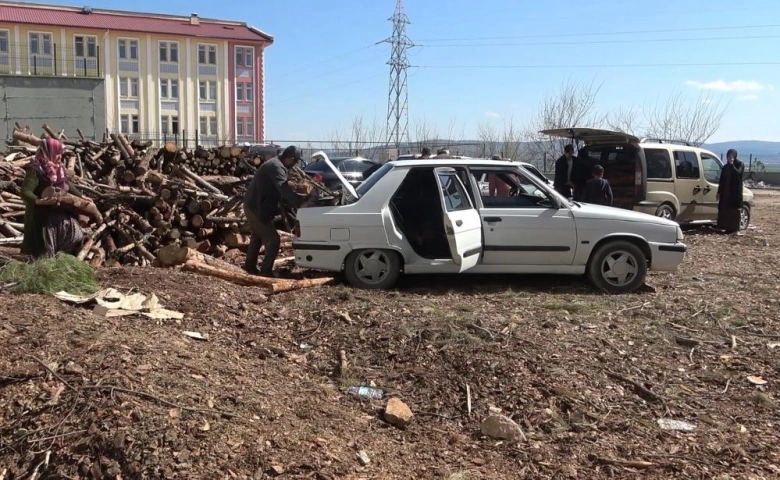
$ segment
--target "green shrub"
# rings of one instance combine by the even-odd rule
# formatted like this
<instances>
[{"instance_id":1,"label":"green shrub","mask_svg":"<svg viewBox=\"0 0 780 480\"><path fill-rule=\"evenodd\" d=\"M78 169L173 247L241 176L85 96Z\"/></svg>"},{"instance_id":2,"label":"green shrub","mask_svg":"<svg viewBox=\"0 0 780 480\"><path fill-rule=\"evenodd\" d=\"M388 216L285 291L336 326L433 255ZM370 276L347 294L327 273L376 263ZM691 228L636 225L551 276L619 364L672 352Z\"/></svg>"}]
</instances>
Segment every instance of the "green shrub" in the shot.
<instances>
[{"instance_id":1,"label":"green shrub","mask_svg":"<svg viewBox=\"0 0 780 480\"><path fill-rule=\"evenodd\" d=\"M65 291L72 294L87 294L97 292L99 287L95 279L95 273L91 266L73 256L65 254L59 254L54 258L41 258L29 263L12 260L0 268L0 280L3 284L16 283L11 289L14 293L36 293L51 294L61 291Z\"/></svg>"}]
</instances>

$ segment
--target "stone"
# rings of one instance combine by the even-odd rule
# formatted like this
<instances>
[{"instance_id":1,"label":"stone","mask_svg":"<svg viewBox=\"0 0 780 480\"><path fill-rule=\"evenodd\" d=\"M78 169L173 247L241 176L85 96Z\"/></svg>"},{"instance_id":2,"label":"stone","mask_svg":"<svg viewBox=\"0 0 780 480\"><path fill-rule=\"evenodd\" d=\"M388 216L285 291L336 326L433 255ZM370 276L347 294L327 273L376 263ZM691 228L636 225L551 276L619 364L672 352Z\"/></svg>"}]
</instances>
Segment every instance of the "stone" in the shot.
<instances>
[{"instance_id":1,"label":"stone","mask_svg":"<svg viewBox=\"0 0 780 480\"><path fill-rule=\"evenodd\" d=\"M386 421L391 424L399 428L405 428L411 420L413 414L408 405L398 398L393 397L388 400L384 415Z\"/></svg>"},{"instance_id":2,"label":"stone","mask_svg":"<svg viewBox=\"0 0 780 480\"><path fill-rule=\"evenodd\" d=\"M521 439L525 440L525 436L518 424L506 416L500 415L490 415L481 423L481 433L486 436L496 439L507 440L517 440Z\"/></svg>"},{"instance_id":3,"label":"stone","mask_svg":"<svg viewBox=\"0 0 780 480\"><path fill-rule=\"evenodd\" d=\"M369 456L368 455L364 450L360 450L356 455L357 455L358 459L362 466L367 466L370 462L371 461Z\"/></svg>"}]
</instances>

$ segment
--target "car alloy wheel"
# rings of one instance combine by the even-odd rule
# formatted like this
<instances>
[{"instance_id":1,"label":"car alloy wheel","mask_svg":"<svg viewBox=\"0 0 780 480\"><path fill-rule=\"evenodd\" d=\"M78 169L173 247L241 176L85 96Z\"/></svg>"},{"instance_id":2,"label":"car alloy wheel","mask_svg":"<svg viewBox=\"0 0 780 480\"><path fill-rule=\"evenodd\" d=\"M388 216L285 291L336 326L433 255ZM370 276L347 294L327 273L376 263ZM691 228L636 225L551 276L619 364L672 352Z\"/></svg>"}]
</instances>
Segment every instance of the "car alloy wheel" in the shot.
<instances>
[{"instance_id":1,"label":"car alloy wheel","mask_svg":"<svg viewBox=\"0 0 780 480\"><path fill-rule=\"evenodd\" d=\"M632 283L636 277L640 272L638 260L629 252L621 250L617 250L609 253L602 261L600 270L603 279L613 287L623 288Z\"/></svg>"},{"instance_id":2,"label":"car alloy wheel","mask_svg":"<svg viewBox=\"0 0 780 480\"><path fill-rule=\"evenodd\" d=\"M366 250L359 254L354 264L355 274L362 282L371 285L380 284L388 277L392 264L387 253L380 250Z\"/></svg>"},{"instance_id":3,"label":"car alloy wheel","mask_svg":"<svg viewBox=\"0 0 780 480\"><path fill-rule=\"evenodd\" d=\"M751 213L750 211L750 207L744 204L740 210L740 230L746 230L750 223L750 217Z\"/></svg>"},{"instance_id":4,"label":"car alloy wheel","mask_svg":"<svg viewBox=\"0 0 780 480\"><path fill-rule=\"evenodd\" d=\"M655 215L658 217L670 220L674 220L675 216L674 208L668 204L661 204L657 209Z\"/></svg>"}]
</instances>

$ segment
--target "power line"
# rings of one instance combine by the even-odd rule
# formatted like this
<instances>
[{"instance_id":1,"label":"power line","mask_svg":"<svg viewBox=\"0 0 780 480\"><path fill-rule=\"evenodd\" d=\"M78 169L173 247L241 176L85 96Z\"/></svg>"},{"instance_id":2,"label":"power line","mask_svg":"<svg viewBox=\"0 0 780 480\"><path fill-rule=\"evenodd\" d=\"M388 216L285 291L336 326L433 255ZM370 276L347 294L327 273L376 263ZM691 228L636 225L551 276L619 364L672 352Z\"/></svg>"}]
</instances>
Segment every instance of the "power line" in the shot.
<instances>
[{"instance_id":1,"label":"power line","mask_svg":"<svg viewBox=\"0 0 780 480\"><path fill-rule=\"evenodd\" d=\"M422 69L519 69L574 68L632 68L655 67L691 67L714 66L771 66L780 65L780 62L726 62L720 63L717 62L713 63L647 63L643 64L639 63L631 64L571 64L549 65L441 65L422 65L415 67Z\"/></svg>"},{"instance_id":2,"label":"power line","mask_svg":"<svg viewBox=\"0 0 780 480\"><path fill-rule=\"evenodd\" d=\"M720 27L706 27L685 29L640 30L611 32L589 33L553 34L541 35L510 36L490 37L451 38L437 39L419 39L420 42L470 41L495 40L530 39L553 38L565 38L589 36L611 36L661 33L676 33L745 29L772 28L780 27L780 24L764 24L762 25L724 26Z\"/></svg>"},{"instance_id":3,"label":"power line","mask_svg":"<svg viewBox=\"0 0 780 480\"><path fill-rule=\"evenodd\" d=\"M348 86L355 84L363 82L380 77L385 75L381 73L379 74L335 85L326 88L296 96L273 102L267 103L266 106L276 105L278 103L284 103L299 99L316 95Z\"/></svg>"},{"instance_id":4,"label":"power line","mask_svg":"<svg viewBox=\"0 0 780 480\"><path fill-rule=\"evenodd\" d=\"M356 54L375 47L375 43L367 46L354 50L320 61L313 63L307 63L305 67L298 69L290 71L284 71L281 77L276 77L276 80L290 77L295 75L301 72L309 70L313 67L327 63L346 57Z\"/></svg>"},{"instance_id":5,"label":"power line","mask_svg":"<svg viewBox=\"0 0 780 480\"><path fill-rule=\"evenodd\" d=\"M780 38L780 35L772 35L770 36L752 36L730 37L713 37L661 39L642 39L620 40L571 41L557 42L530 42L508 43L450 44L423 44L418 46L425 47L459 47L457 48L482 47L511 46L542 46L565 45L585 45L608 44L650 43L675 43L697 41L725 41L755 39L775 39Z\"/></svg>"},{"instance_id":6,"label":"power line","mask_svg":"<svg viewBox=\"0 0 780 480\"><path fill-rule=\"evenodd\" d=\"M298 85L309 82L318 80L323 77L331 74L340 72L346 70L351 69L357 66L365 65L368 62L365 60L361 60L363 61L353 63L339 68L316 72L316 76L310 76L303 79L299 81L291 83L281 83L277 88L282 86L287 87ZM271 82L266 81L267 84Z\"/></svg>"}]
</instances>

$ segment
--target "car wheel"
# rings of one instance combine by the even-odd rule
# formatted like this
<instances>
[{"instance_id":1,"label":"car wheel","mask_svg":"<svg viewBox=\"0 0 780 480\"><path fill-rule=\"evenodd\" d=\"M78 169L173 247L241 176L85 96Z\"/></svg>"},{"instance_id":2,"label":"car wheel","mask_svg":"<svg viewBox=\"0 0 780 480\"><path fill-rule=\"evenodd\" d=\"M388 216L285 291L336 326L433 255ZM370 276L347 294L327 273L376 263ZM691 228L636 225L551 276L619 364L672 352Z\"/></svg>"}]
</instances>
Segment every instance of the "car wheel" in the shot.
<instances>
[{"instance_id":1,"label":"car wheel","mask_svg":"<svg viewBox=\"0 0 780 480\"><path fill-rule=\"evenodd\" d=\"M749 227L751 218L751 210L749 205L743 204L740 210L740 223L739 230L745 230Z\"/></svg>"},{"instance_id":2,"label":"car wheel","mask_svg":"<svg viewBox=\"0 0 780 480\"><path fill-rule=\"evenodd\" d=\"M588 275L590 280L597 288L608 293L630 293L639 289L644 283L647 272L647 258L641 249L632 243L625 241L612 241L601 246L591 258L588 268Z\"/></svg>"},{"instance_id":3,"label":"car wheel","mask_svg":"<svg viewBox=\"0 0 780 480\"><path fill-rule=\"evenodd\" d=\"M671 204L663 203L656 209L655 216L663 218L670 220L674 220L676 216L676 213L674 208Z\"/></svg>"},{"instance_id":4,"label":"car wheel","mask_svg":"<svg viewBox=\"0 0 780 480\"><path fill-rule=\"evenodd\" d=\"M394 286L401 273L401 262L400 257L396 252L379 249L364 249L351 252L347 257L345 263L345 275L348 282L354 287L368 289L388 289Z\"/></svg>"}]
</instances>

